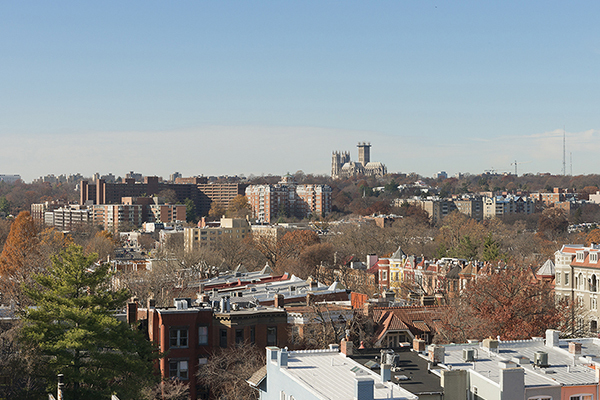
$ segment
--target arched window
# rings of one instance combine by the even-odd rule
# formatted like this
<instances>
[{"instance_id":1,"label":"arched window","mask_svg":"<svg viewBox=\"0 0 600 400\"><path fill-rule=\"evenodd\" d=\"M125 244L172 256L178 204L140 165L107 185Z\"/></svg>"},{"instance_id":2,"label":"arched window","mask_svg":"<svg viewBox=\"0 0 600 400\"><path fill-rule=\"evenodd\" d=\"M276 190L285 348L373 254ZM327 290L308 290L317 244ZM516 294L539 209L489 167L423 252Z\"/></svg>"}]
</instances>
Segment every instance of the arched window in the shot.
<instances>
[{"instance_id":1,"label":"arched window","mask_svg":"<svg viewBox=\"0 0 600 400\"><path fill-rule=\"evenodd\" d=\"M577 288L580 290L584 290L585 288L584 280L583 279L583 275L580 273L579 272L577 279Z\"/></svg>"},{"instance_id":2,"label":"arched window","mask_svg":"<svg viewBox=\"0 0 600 400\"><path fill-rule=\"evenodd\" d=\"M590 281L590 291L595 292L597 291L597 279L595 275L595 274L591 276Z\"/></svg>"}]
</instances>

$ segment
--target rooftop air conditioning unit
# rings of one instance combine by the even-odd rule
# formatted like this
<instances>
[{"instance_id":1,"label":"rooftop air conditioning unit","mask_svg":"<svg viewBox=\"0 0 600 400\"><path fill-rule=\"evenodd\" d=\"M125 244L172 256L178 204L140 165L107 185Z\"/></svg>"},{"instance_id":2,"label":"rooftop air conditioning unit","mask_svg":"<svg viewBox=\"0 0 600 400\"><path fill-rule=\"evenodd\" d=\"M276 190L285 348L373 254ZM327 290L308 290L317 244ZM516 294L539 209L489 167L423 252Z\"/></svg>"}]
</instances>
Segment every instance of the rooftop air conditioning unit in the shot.
<instances>
[{"instance_id":1,"label":"rooftop air conditioning unit","mask_svg":"<svg viewBox=\"0 0 600 400\"><path fill-rule=\"evenodd\" d=\"M536 351L534 354L534 364L539 367L547 367L549 366L548 359L548 352Z\"/></svg>"},{"instance_id":2,"label":"rooftop air conditioning unit","mask_svg":"<svg viewBox=\"0 0 600 400\"><path fill-rule=\"evenodd\" d=\"M469 348L465 349L463 349L463 360L466 362L471 362L475 361L475 349Z\"/></svg>"}]
</instances>

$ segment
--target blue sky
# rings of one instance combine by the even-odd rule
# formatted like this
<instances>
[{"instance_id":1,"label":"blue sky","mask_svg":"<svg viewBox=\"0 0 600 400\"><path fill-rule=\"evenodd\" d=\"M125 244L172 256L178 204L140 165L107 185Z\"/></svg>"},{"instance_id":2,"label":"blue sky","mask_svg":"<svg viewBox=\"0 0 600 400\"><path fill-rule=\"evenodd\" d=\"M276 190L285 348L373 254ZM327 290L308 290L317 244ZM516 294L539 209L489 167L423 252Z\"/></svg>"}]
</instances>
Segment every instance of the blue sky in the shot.
<instances>
[{"instance_id":1,"label":"blue sky","mask_svg":"<svg viewBox=\"0 0 600 400\"><path fill-rule=\"evenodd\" d=\"M573 174L600 172L600 122L600 55L599 2L367 1L154 2L150 1L106 2L30 2L0 2L0 173L20 173L27 182L44 174L111 172L120 176L131 170L165 177L177 170L187 176L225 174L281 174L286 172L329 173L332 150L349 150L356 159L356 142L371 141L373 160L384 162L392 172L416 172L428 177L437 171L478 173L488 169L511 171L511 161L524 162L519 172L562 172L562 129L567 135L567 165L573 152Z\"/></svg>"}]
</instances>

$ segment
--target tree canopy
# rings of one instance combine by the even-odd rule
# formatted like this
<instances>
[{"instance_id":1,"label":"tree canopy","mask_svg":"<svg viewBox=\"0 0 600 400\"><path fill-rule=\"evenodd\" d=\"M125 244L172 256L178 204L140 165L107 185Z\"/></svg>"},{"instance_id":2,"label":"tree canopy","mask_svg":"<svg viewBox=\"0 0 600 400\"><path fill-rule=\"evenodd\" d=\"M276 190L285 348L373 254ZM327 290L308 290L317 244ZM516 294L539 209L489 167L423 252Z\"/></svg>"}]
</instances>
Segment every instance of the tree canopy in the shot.
<instances>
[{"instance_id":1,"label":"tree canopy","mask_svg":"<svg viewBox=\"0 0 600 400\"><path fill-rule=\"evenodd\" d=\"M482 339L489 336L495 337L499 335L503 340L527 339L533 336L543 336L547 328L563 328L569 324L570 313L565 304L556 304L553 289L550 283L535 279L531 271L515 267L493 272L489 275L483 275L469 282L458 298L454 299L442 323L441 332L442 341L463 343L470 339Z\"/></svg>"},{"instance_id":2,"label":"tree canopy","mask_svg":"<svg viewBox=\"0 0 600 400\"><path fill-rule=\"evenodd\" d=\"M94 265L97 254L85 255L81 247L73 245L52 258L52 265L45 274L34 275L35 284L28 285L23 289L36 306L27 309L23 316L22 341L35 347L44 355L49 386L54 385L56 374L64 373L66 398L79 400L88 399L108 398L115 392L121 400L141 398L140 390L155 379L153 373L153 362L158 355L153 346L140 332L114 317L113 313L124 306L129 294L126 290L112 291L109 286L109 273L107 265Z\"/></svg>"}]
</instances>

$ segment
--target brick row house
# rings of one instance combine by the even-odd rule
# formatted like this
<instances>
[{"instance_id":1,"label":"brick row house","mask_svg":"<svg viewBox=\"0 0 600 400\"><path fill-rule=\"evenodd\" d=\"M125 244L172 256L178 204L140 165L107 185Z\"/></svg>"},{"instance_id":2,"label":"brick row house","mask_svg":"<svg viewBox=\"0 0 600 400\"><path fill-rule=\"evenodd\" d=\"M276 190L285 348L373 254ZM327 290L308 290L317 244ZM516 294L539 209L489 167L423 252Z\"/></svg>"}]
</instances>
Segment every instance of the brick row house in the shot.
<instances>
[{"instance_id":1,"label":"brick row house","mask_svg":"<svg viewBox=\"0 0 600 400\"><path fill-rule=\"evenodd\" d=\"M148 339L155 343L164 356L159 362L160 376L190 382L190 399L207 399L209 395L208 390L196 384L195 375L200 365L206 364L212 353L219 349L231 348L244 343L250 343L262 348L269 346L287 346L287 316L284 309L271 307L258 307L254 309L232 310L228 303L223 303L223 309L213 309L209 303L192 304L190 299L175 299L175 307L157 308L151 299L146 308L141 308L136 302L128 303L128 322L133 323L138 321L147 332Z\"/></svg>"}]
</instances>

